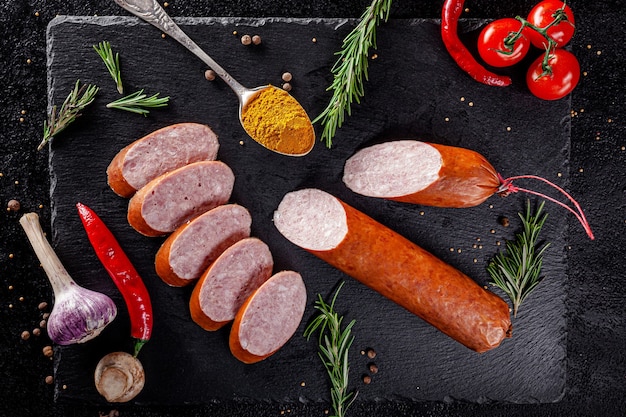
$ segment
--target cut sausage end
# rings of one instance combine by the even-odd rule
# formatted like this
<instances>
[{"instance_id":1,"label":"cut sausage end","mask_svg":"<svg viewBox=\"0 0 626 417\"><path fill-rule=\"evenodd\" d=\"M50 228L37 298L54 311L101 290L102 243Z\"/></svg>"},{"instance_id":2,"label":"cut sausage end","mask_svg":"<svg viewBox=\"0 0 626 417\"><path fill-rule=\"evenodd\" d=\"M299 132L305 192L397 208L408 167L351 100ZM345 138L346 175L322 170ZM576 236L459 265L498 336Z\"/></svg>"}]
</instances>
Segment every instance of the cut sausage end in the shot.
<instances>
[{"instance_id":1,"label":"cut sausage end","mask_svg":"<svg viewBox=\"0 0 626 417\"><path fill-rule=\"evenodd\" d=\"M443 164L440 152L429 144L413 140L403 140L378 144L361 150L348 159L345 165L343 180L347 187L359 194L372 197L385 198L395 198L415 193L425 189L439 179L439 173Z\"/></svg>"},{"instance_id":2,"label":"cut sausage end","mask_svg":"<svg viewBox=\"0 0 626 417\"><path fill-rule=\"evenodd\" d=\"M216 330L234 319L239 309L250 295L266 281L270 278L273 268L273 259L267 244L256 238L247 238L237 242L223 252L204 273L195 287L190 300L190 309L193 321L207 330Z\"/></svg>"},{"instance_id":3,"label":"cut sausage end","mask_svg":"<svg viewBox=\"0 0 626 417\"><path fill-rule=\"evenodd\" d=\"M347 234L348 229L345 210L339 201L333 196L323 191L315 189L304 189L286 194L273 215L274 223L280 233L293 243L308 250L321 251L333 249L341 243Z\"/></svg>"},{"instance_id":4,"label":"cut sausage end","mask_svg":"<svg viewBox=\"0 0 626 417\"><path fill-rule=\"evenodd\" d=\"M250 296L237 314L230 334L229 343L231 351L236 358L245 363L254 363L265 359L273 354L286 344L296 331L303 317L307 298L305 285L300 274L293 271L283 271L274 275Z\"/></svg>"}]
</instances>

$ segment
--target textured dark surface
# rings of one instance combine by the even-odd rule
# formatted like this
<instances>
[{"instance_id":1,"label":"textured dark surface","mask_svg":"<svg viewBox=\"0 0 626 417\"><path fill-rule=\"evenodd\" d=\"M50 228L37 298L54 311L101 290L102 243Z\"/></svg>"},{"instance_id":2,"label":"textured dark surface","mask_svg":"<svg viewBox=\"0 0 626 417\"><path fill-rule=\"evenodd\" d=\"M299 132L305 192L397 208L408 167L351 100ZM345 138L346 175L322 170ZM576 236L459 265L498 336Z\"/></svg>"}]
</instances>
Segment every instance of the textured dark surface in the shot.
<instances>
[{"instance_id":1,"label":"textured dark surface","mask_svg":"<svg viewBox=\"0 0 626 417\"><path fill-rule=\"evenodd\" d=\"M310 295L305 318L311 318L316 294L329 294L334 284L345 277L287 242L274 228L270 217L285 194L303 186L327 189L451 263L486 285L485 262L499 249L494 242L510 239L519 222L506 229L498 225L497 216L522 210L524 197L494 198L487 204L468 210L433 209L358 197L341 184L344 161L360 146L382 135L422 138L476 149L507 173L533 172L567 185L569 169L563 163L569 152L569 100L543 103L541 107L523 90L484 89L468 77L458 77L457 67L442 49L414 45L438 45L439 27L435 21L395 20L388 23L379 37L380 56L372 63L371 77L377 81L330 151L320 144L305 158L291 158L270 153L247 138L237 119L237 99L226 87L203 80L203 64L172 40L161 40L158 31L134 18L57 18L49 29L49 69L51 76L51 98L57 103L77 79L103 86L95 107L73 130L71 135L51 147L52 225L58 252L64 255L67 269L86 286L106 289L99 263L83 255L90 251L74 209L77 199L104 214L124 246L130 249L138 267L151 288L156 320L155 338L142 352L149 383L137 402L155 404L206 403L215 399L247 398L257 400L330 400L323 369L315 359L315 345L302 337L305 321L289 345L261 364L246 367L232 357L225 342L229 326L216 333L205 333L190 320L187 306L189 291L165 287L154 273L153 257L161 240L139 236L126 222L127 200L118 198L107 188L105 170L113 156L131 141L165 125L183 121L207 122L220 137L219 159L231 166L237 176L232 201L249 208L253 219L253 234L270 244L277 270L292 269L302 273ZM352 357L370 346L380 353L377 363L381 371L370 386L360 388L359 401L379 399L551 402L559 400L565 388L565 256L566 216L555 215L544 232L555 248L546 259L546 283L515 324L515 337L496 350L481 356L450 340L410 314L351 280L340 298L349 318L357 319ZM183 29L206 47L215 58L233 68L232 75L248 86L279 80L281 72L288 69L294 77L292 94L314 115L324 107L326 69L332 62L332 49L352 26L343 20L195 19L181 22ZM153 112L149 118L102 109L102 104L118 95L90 45L107 38L123 57L127 86L146 87L172 96L171 109ZM60 399L99 400L88 372L106 349L122 349L127 333L121 319L109 333L122 340L101 339L88 346L62 348L55 378ZM262 34L262 48L244 48L231 32ZM527 152L528 160L507 161L507 152ZM366 366L354 367L355 386ZM186 390L173 390L170 386L182 386L189 380ZM402 35L413 42L392 42ZM168 375L169 384L161 384L162 375ZM483 249L473 248L479 238Z\"/></svg>"},{"instance_id":2,"label":"textured dark surface","mask_svg":"<svg viewBox=\"0 0 626 417\"><path fill-rule=\"evenodd\" d=\"M590 243L572 218L550 206L551 221L568 223L565 245L556 253L567 252L567 281L557 290L545 285L541 291L565 292L566 381L562 401L547 404L513 405L496 402L478 404L446 400L413 402L359 401L351 411L355 415L504 416L519 415L551 415L618 416L624 414L624 380L626 376L624 310L623 254L624 202L624 86L624 54L618 45L623 39L617 1L571 2L579 26L572 47L586 73L569 102L562 104L574 111L571 123L571 155L564 154L559 166L545 166L541 172L552 179L558 171L566 175L563 181L584 206L598 239ZM127 15L111 3L9 2L1 5L4 110L0 117L1 196L3 204L14 197L22 202L22 211L39 211L48 231L51 219L47 151L35 152L46 110L46 76L45 27L55 15ZM93 415L110 410L110 406L54 403L55 385L45 385L44 376L53 374L53 364L64 364L64 351L57 349L54 363L40 353L47 343L45 335L22 341L19 333L37 326L41 316L36 305L43 300L50 301L50 290L17 223L18 215L2 210L0 260L2 266L1 321L2 415ZM451 123L429 124L419 117L394 120L397 114L367 114L367 108L388 85L376 79L378 64L373 61L368 98L341 132L346 138L383 132L385 127L400 127L398 134L417 131L440 140L476 136L476 145L504 175L515 175L533 165L524 162L530 152L524 144L534 118L512 113L503 118L503 128L512 123L513 130L502 136L520 134L518 141L511 141L507 155L490 153L483 132L463 131L453 123L465 113L473 116L475 108L459 107L459 114L440 108L423 108L421 114L438 113L451 118ZM298 5L285 2L189 2L170 2L169 12L175 16L232 16L357 17L368 2L323 2ZM312 403L291 397L272 402L254 403L223 400L201 406L169 407L143 406L119 406L122 415L152 416L166 415L323 415L327 402ZM457 236L420 236L418 231L408 237L414 240L431 239L423 245L473 275L484 274L480 265L465 264L467 253L457 257L445 251L490 232L493 225L463 225L461 217L455 213L441 219L441 226L458 225ZM467 3L469 18L492 18L526 13L533 2L500 5L495 2ZM441 2L423 4L395 2L392 18L437 18ZM541 315L542 304L559 300L542 300L540 291L524 308L528 315L517 320L518 336L525 320L537 327L554 325L554 321ZM377 212L375 205L362 201L357 207L382 220L392 211L396 217L387 224L399 230L402 220L416 211L388 204ZM364 387L357 378L367 361L357 353L367 343L368 329L359 332L365 339L355 344L353 370L354 386L362 389L365 397L383 385L375 378L373 384ZM189 116L173 103L170 109L156 112L149 119L136 118L136 132L142 133L167 119ZM130 85L139 88L144 86L141 74L149 74L155 87L166 78L150 58ZM493 216L504 213L513 218L524 201L517 196L494 203ZM65 146L60 139L55 152L67 147L79 149L78 139L97 142L99 137L85 137L80 127L67 131ZM384 367L390 360L382 349L377 360L381 367L380 380L402 373L401 369ZM395 24L390 24L388 43L407 42L411 48L424 48L399 31L391 35ZM321 169L325 188L340 193L333 180L336 175L331 165ZM243 189L233 196L249 208L267 211L273 209L245 199L249 190ZM227 98L210 103L225 112L234 97L224 87L219 96ZM323 100L308 96L298 98L315 111L322 108ZM110 218L119 216L119 207L94 205ZM82 245L79 236L68 242L53 235L54 246ZM306 387L296 386L298 394L324 382L304 380ZM345 301L354 299L359 286L346 287ZM530 100L521 87L509 93L519 100ZM89 191L103 201L106 188L98 185ZM535 386L531 381L517 381L511 375L510 386ZM468 89L449 93L455 100L462 95L471 99ZM370 316L361 322L368 327L381 325ZM81 124L104 122L87 114ZM69 74L59 85L70 86L74 80ZM332 286L334 272L328 267L326 278ZM185 385L169 385L172 391L185 391ZM253 84L258 74L251 79L239 76L242 83ZM404 95L408 93L399 81L393 85ZM249 153L252 144L231 151ZM423 223L436 214L426 208ZM384 63L383 34L378 53ZM76 152L76 164L89 156ZM466 226L479 231L478 236L466 233ZM67 386L67 393L88 388ZM461 72L453 82L465 85ZM279 185L288 189L301 183L286 183ZM77 62L75 70L85 71L87 67ZM548 104L537 101L535 112ZM89 42L77 42L76 47L91 46ZM359 120L366 120L373 125L364 128ZM535 385L542 385L542 375L537 375ZM313 157L327 161L325 152ZM181 375L182 384L195 383ZM567 113L559 127L569 124ZM554 229L548 228L545 233L555 237ZM296 66L284 56L289 69ZM100 73L103 87L109 81ZM166 374L159 382L170 383ZM115 128L118 118L108 120ZM275 68L275 78L284 68ZM269 231L256 229L258 236ZM546 351L534 359L543 360ZM472 91L481 87L467 84ZM311 354L311 367L317 359ZM219 122L208 122L218 129Z\"/></svg>"}]
</instances>

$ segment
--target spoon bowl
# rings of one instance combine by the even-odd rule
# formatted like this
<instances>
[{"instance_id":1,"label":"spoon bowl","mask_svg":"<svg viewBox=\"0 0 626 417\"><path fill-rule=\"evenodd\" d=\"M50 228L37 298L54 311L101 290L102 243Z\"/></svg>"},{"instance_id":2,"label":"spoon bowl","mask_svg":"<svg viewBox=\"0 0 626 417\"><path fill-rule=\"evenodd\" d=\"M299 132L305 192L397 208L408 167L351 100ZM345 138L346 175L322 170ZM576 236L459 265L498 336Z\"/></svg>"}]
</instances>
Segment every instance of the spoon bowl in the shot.
<instances>
[{"instance_id":1,"label":"spoon bowl","mask_svg":"<svg viewBox=\"0 0 626 417\"><path fill-rule=\"evenodd\" d=\"M239 119L246 132L257 142L268 149L277 153L290 156L303 156L309 153L315 144L315 133L310 120L301 106L293 97L286 92L279 95L280 99L279 105L271 100L263 100L270 103L272 107L262 108L260 103L256 103L260 97L265 96L264 92L276 95L278 89L270 85L266 85L253 88L246 88L236 80L194 42L171 18L156 0L113 0L121 7L156 27L166 34L179 42L211 68L237 95L239 102ZM254 114L265 113L277 125L270 129L264 128L256 128L252 125L254 120L265 119L261 117L246 117L247 110L254 109ZM299 128L294 130L294 122ZM265 136L269 130L271 137ZM309 127L302 128L303 123ZM293 141L298 142L295 147Z\"/></svg>"}]
</instances>

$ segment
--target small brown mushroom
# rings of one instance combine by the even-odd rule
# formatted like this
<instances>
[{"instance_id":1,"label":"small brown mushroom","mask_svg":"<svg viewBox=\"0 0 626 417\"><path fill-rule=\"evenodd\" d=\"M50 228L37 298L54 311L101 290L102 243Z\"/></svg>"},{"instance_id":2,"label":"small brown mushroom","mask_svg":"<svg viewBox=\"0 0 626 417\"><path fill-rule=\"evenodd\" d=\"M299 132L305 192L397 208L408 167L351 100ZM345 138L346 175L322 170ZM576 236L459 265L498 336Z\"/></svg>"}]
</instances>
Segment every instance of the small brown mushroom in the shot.
<instances>
[{"instance_id":1,"label":"small brown mushroom","mask_svg":"<svg viewBox=\"0 0 626 417\"><path fill-rule=\"evenodd\" d=\"M95 371L95 384L98 391L107 401L117 403L130 401L141 392L145 383L145 375L143 367L137 358L125 352L113 352L103 357L99 362Z\"/></svg>"}]
</instances>

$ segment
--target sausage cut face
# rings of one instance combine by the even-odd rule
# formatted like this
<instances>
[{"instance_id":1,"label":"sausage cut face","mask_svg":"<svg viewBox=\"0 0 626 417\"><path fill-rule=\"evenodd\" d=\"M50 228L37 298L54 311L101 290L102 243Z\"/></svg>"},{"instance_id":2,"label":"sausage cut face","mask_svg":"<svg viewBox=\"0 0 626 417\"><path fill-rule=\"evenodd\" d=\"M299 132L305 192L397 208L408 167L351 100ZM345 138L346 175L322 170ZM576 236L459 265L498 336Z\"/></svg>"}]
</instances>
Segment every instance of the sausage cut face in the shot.
<instances>
[{"instance_id":1,"label":"sausage cut face","mask_svg":"<svg viewBox=\"0 0 626 417\"><path fill-rule=\"evenodd\" d=\"M291 338L296 331L301 321L306 305L306 288L301 275L293 271L283 271L274 275L259 288L250 298L238 314L238 326L233 327L234 335L242 349L251 354L260 358L264 358L278 350Z\"/></svg>"},{"instance_id":2,"label":"sausage cut face","mask_svg":"<svg viewBox=\"0 0 626 417\"><path fill-rule=\"evenodd\" d=\"M289 193L284 197L274 215L274 223L280 233L293 243L308 250L323 251L336 248L343 240L348 233L348 229L345 210L339 201L329 194L317 189L306 189L299 192Z\"/></svg>"},{"instance_id":3,"label":"sausage cut face","mask_svg":"<svg viewBox=\"0 0 626 417\"><path fill-rule=\"evenodd\" d=\"M233 204L219 206L199 216L181 227L181 232L169 237L172 241L169 247L169 253L166 253L168 266L176 276L182 279L191 280L198 278L218 256L234 243L249 236L252 220L248 210L239 205Z\"/></svg>"},{"instance_id":4,"label":"sausage cut face","mask_svg":"<svg viewBox=\"0 0 626 417\"><path fill-rule=\"evenodd\" d=\"M234 183L234 175L231 169L221 161L203 161L190 164L158 177L150 182L135 194L129 202L128 219L131 226L141 233L154 236L171 232L187 221L213 208L226 203L230 197Z\"/></svg>"},{"instance_id":5,"label":"sausage cut face","mask_svg":"<svg viewBox=\"0 0 626 417\"><path fill-rule=\"evenodd\" d=\"M238 310L249 296L271 276L273 267L273 260L268 246L257 238L246 238L236 243L222 253L206 272L206 276L202 280L198 294L200 307L205 315L215 322L225 322L233 320Z\"/></svg>"},{"instance_id":6,"label":"sausage cut face","mask_svg":"<svg viewBox=\"0 0 626 417\"><path fill-rule=\"evenodd\" d=\"M443 164L442 156L436 148L426 143L412 140L402 140L378 144L361 150L348 159L345 165L343 180L347 187L359 194L372 197L385 198L399 197L415 193L425 189L439 179L439 173Z\"/></svg>"}]
</instances>

